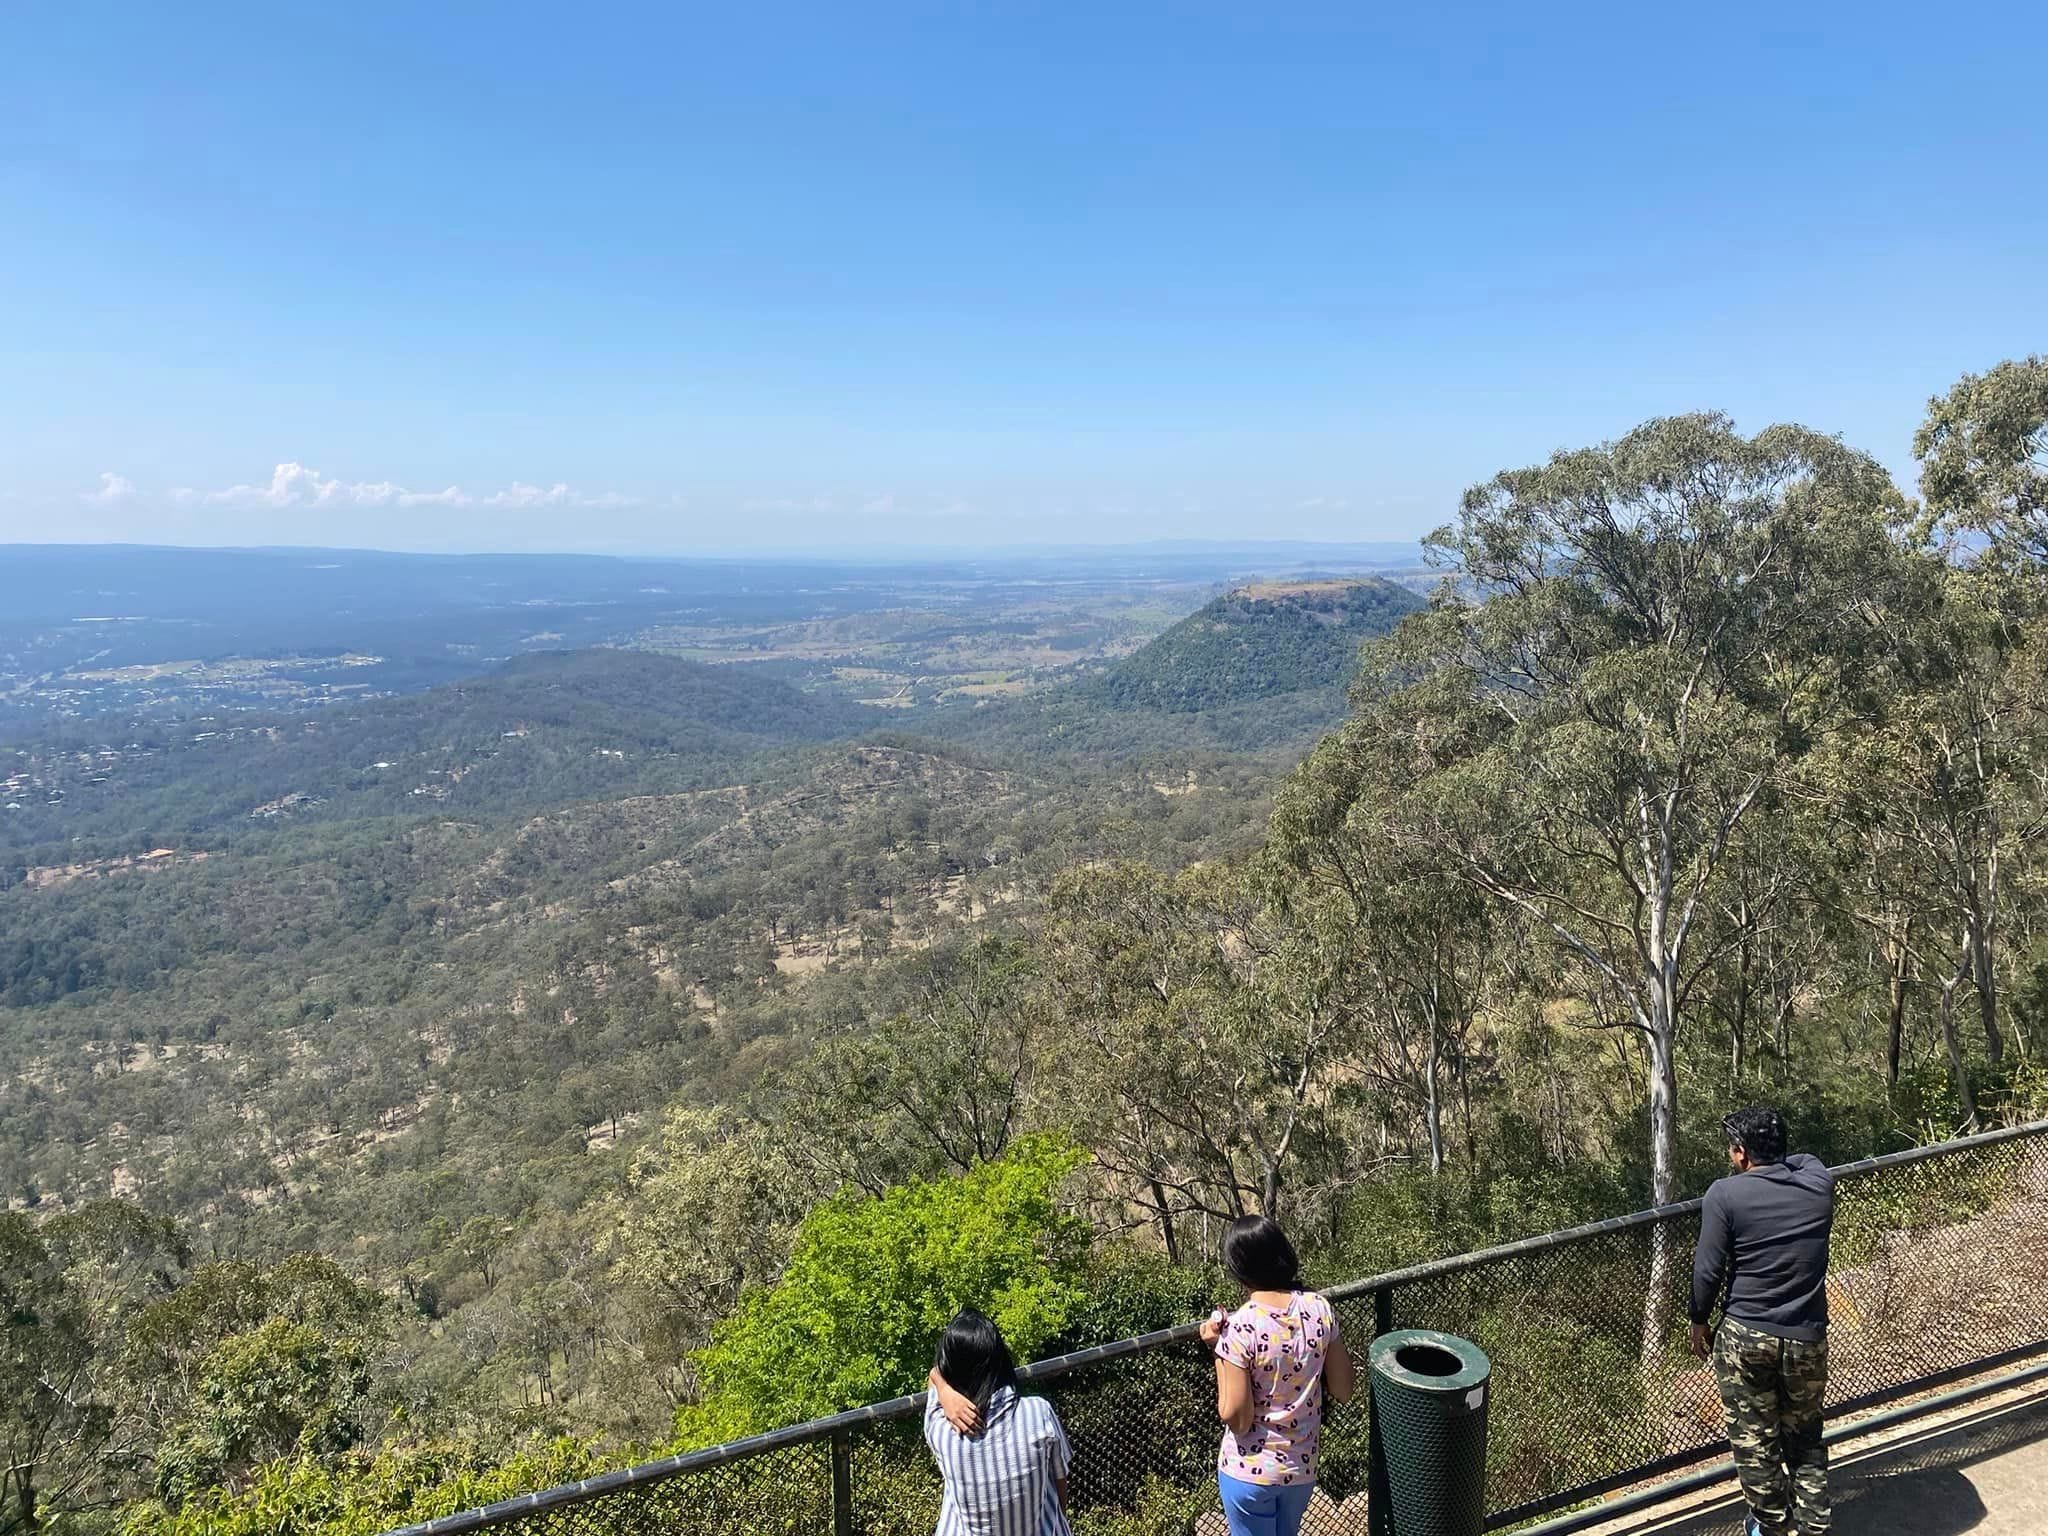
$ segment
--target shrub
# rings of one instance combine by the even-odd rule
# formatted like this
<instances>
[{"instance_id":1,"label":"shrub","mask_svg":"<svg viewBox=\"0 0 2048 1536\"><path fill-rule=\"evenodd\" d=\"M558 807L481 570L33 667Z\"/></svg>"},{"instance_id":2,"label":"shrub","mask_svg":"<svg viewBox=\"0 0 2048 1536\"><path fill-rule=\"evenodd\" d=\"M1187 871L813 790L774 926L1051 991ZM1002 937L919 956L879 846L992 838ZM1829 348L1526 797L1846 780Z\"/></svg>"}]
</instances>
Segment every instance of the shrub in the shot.
<instances>
[{"instance_id":1,"label":"shrub","mask_svg":"<svg viewBox=\"0 0 2048 1536\"><path fill-rule=\"evenodd\" d=\"M911 1183L870 1199L844 1192L813 1209L799 1229L788 1267L776 1284L750 1291L696 1359L707 1397L680 1411L677 1428L683 1445L707 1445L922 1389L936 1335L961 1306L973 1305L995 1319L1018 1359L1030 1359L1060 1332L1079 1302L1089 1238L1085 1224L1056 1204L1056 1190L1084 1155L1063 1140L1043 1136L1020 1143L1002 1158L959 1176Z\"/></svg>"}]
</instances>

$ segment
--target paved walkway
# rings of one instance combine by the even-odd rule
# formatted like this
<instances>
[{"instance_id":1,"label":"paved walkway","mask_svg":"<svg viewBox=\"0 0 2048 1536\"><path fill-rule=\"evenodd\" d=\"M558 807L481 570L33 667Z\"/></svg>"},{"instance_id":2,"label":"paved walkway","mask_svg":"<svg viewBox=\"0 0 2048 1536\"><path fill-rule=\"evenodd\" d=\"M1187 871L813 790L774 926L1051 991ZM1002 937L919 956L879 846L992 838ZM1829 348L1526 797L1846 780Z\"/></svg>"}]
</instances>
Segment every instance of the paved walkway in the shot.
<instances>
[{"instance_id":1,"label":"paved walkway","mask_svg":"<svg viewBox=\"0 0 2048 1536\"><path fill-rule=\"evenodd\" d=\"M1867 1449L1852 1445L1836 1454L1834 1536L2043 1536L2048 1530L2048 1395L2037 1394ZM1729 1488L1682 1513L1665 1512L1599 1528L1619 1536L1740 1536L1743 1510Z\"/></svg>"}]
</instances>

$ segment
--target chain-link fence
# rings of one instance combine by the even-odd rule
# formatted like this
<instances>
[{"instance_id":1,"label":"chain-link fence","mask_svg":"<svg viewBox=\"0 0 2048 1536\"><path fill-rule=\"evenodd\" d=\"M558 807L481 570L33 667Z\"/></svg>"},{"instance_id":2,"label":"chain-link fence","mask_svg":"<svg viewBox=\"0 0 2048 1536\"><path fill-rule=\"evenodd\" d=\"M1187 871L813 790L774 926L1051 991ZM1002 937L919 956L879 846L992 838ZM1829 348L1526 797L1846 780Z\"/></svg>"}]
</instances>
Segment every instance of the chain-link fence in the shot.
<instances>
[{"instance_id":1,"label":"chain-link fence","mask_svg":"<svg viewBox=\"0 0 2048 1536\"><path fill-rule=\"evenodd\" d=\"M1364 1341L1392 1327L1432 1327L1476 1340L1494 1362L1487 1497L1488 1528L1505 1527L1711 1456L1725 1444L1712 1372L1686 1350L1686 1296L1700 1204L1695 1200L1335 1287L1328 1292L1363 1369ZM2048 1351L2048 1121L1840 1167L1830 1278L1830 1409L1839 1414ZM447 1536L497 1526L508 1536L924 1536L936 1526L940 1484L921 1437L922 1397L915 1396L442 1519L393 1536ZM1068 1506L1076 1536L1221 1536L1214 1471L1218 1432L1210 1358L1190 1325L1033 1364L1022 1374L1055 1404L1075 1449ZM1358 1403L1330 1409L1307 1536L1366 1536L1372 1456L1362 1380Z\"/></svg>"}]
</instances>

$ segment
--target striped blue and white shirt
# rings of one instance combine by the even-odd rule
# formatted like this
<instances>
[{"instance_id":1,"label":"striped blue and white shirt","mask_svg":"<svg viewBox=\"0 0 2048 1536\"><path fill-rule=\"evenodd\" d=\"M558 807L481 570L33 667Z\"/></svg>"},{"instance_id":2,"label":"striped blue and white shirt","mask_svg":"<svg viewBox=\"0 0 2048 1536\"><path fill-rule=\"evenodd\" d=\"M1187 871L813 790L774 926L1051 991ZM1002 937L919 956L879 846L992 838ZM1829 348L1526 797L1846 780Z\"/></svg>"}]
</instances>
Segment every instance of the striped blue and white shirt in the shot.
<instances>
[{"instance_id":1,"label":"striped blue and white shirt","mask_svg":"<svg viewBox=\"0 0 2048 1536\"><path fill-rule=\"evenodd\" d=\"M962 1436L945 1420L934 1393L927 1401L924 1434L942 1473L944 1494L936 1536L1071 1536L1055 1482L1067 1476L1073 1453L1053 1406L1043 1398L1019 1396L1012 1388L1001 1387L989 1399L983 1432L973 1437Z\"/></svg>"}]
</instances>

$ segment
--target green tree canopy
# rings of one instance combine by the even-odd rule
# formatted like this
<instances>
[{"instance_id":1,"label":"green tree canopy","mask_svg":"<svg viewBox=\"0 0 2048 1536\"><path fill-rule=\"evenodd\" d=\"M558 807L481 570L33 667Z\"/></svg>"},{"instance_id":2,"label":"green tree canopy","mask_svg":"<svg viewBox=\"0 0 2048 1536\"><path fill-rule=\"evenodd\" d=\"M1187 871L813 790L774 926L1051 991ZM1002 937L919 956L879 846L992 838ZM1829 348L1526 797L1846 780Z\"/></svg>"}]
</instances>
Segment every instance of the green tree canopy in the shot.
<instances>
[{"instance_id":1,"label":"green tree canopy","mask_svg":"<svg viewBox=\"0 0 2048 1536\"><path fill-rule=\"evenodd\" d=\"M174 1285L188 1253L176 1226L131 1204L108 1199L41 1221L23 1212L0 1212L0 1479L0 1533L35 1531L51 1508L88 1508L117 1496L124 1473L146 1456L140 1420L124 1387L124 1335L132 1317Z\"/></svg>"},{"instance_id":2,"label":"green tree canopy","mask_svg":"<svg viewBox=\"0 0 2048 1536\"><path fill-rule=\"evenodd\" d=\"M190 1413L166 1440L158 1459L158 1493L174 1503L220 1485L237 1486L262 1463L291 1453L320 1456L345 1450L363 1438L371 1383L368 1355L360 1338L331 1336L314 1327L277 1315L250 1332L234 1335L209 1352L200 1370Z\"/></svg>"},{"instance_id":3,"label":"green tree canopy","mask_svg":"<svg viewBox=\"0 0 2048 1536\"><path fill-rule=\"evenodd\" d=\"M2011 565L2037 567L2048 559L2048 356L2005 361L1983 374L1967 374L1946 394L1932 399L1913 448L1922 465L1921 489L1931 511L1955 530L1984 536L1994 556Z\"/></svg>"},{"instance_id":4,"label":"green tree canopy","mask_svg":"<svg viewBox=\"0 0 2048 1536\"><path fill-rule=\"evenodd\" d=\"M750 1291L698 1359L708 1399L680 1416L683 1437L703 1443L792 1423L922 1387L936 1336L959 1307L972 1305L995 1320L1018 1357L1025 1360L1058 1333L1080 1298L1078 1282L1089 1244L1085 1226L1058 1202L1058 1188L1084 1155L1059 1139L1034 1136L1014 1144L1005 1156L961 1175L907 1184L874 1199L845 1192L820 1204L802 1221L787 1269L773 1286Z\"/></svg>"},{"instance_id":5,"label":"green tree canopy","mask_svg":"<svg viewBox=\"0 0 2048 1536\"><path fill-rule=\"evenodd\" d=\"M1818 433L1783 425L1746 439L1718 414L1653 420L1612 445L1555 455L1548 464L1504 473L1466 493L1459 521L1430 539L1455 574L1431 611L1398 630L1344 740L1381 763L1368 782L1399 794L1407 837L1477 888L1530 918L1580 972L1595 1012L1637 1032L1647 1047L1653 1200L1674 1199L1677 1021L1700 969L1690 946L1740 821L1770 797L1818 734L1845 723L1863 705L1861 663L1878 645L1901 500L1875 462ZM1375 795L1356 802L1358 814L1378 814Z\"/></svg>"}]
</instances>

